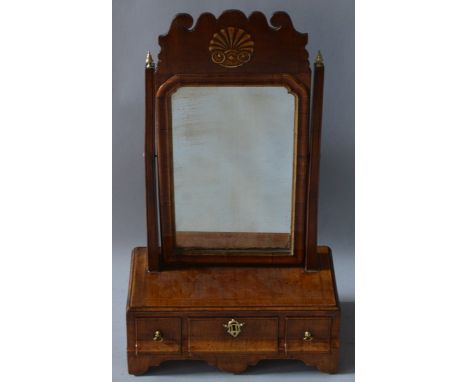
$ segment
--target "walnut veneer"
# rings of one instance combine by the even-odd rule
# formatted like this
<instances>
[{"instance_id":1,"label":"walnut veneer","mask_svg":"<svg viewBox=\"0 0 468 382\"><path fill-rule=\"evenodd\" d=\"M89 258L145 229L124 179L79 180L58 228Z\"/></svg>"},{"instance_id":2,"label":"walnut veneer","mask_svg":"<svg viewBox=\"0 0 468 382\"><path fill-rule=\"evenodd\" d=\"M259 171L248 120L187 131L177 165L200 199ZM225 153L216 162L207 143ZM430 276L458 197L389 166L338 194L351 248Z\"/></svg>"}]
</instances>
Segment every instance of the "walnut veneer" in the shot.
<instances>
[{"instance_id":1,"label":"walnut veneer","mask_svg":"<svg viewBox=\"0 0 468 382\"><path fill-rule=\"evenodd\" d=\"M311 87L311 72L306 48L307 34L296 32L288 15L283 12L275 13L269 23L262 13L254 12L248 17L239 11L226 11L217 18L209 13L202 14L192 28L193 18L186 14L178 15L172 23L168 34L158 38L161 48L156 69L149 53L145 73L145 155L148 246L133 249L127 309L127 337L128 367L130 374L141 374L167 360L204 360L226 371L239 372L263 359L298 359L325 372L336 372L338 363L340 311L334 276L331 251L328 247L317 246L317 218L320 142L324 76L324 65L319 53L315 62ZM274 235L266 233L182 233L176 243L175 227L171 113L171 94L182 86L208 86L285 86L296 98L296 122L295 131L297 142L293 162L295 177L293 182L294 198L292 209L291 235ZM271 247L288 247L286 251L274 251ZM179 248L180 243L192 248ZM294 239L290 249L289 236ZM251 142L259 146L263 142Z\"/></svg>"},{"instance_id":2,"label":"walnut veneer","mask_svg":"<svg viewBox=\"0 0 468 382\"><path fill-rule=\"evenodd\" d=\"M184 359L203 360L226 371L239 372L263 359L298 359L325 372L336 372L338 359L340 309L336 292L331 253L329 247L318 247L319 260L322 266L319 272L305 272L299 268L260 268L256 267L240 268L227 267L217 268L201 268L155 272L147 272L147 248L140 247L133 250L127 314L128 341L127 345L129 373L144 374L150 366L156 366L165 360ZM236 337L231 336L223 325L234 319L244 324L241 333ZM159 341L154 339L155 331L159 331L163 339ZM312 340L304 340L305 331L311 332Z\"/></svg>"}]
</instances>

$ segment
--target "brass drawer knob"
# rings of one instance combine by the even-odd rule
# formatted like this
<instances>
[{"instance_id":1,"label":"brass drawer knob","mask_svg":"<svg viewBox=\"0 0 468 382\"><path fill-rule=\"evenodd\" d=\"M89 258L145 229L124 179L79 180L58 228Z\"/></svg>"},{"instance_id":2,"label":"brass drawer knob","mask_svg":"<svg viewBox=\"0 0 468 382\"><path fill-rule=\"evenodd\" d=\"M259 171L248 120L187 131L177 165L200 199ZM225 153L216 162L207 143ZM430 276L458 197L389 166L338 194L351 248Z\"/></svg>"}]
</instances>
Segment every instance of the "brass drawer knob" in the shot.
<instances>
[{"instance_id":1,"label":"brass drawer knob","mask_svg":"<svg viewBox=\"0 0 468 382\"><path fill-rule=\"evenodd\" d=\"M304 334L303 340L306 341L312 341L314 338L311 333L310 331L305 331Z\"/></svg>"},{"instance_id":2,"label":"brass drawer knob","mask_svg":"<svg viewBox=\"0 0 468 382\"><path fill-rule=\"evenodd\" d=\"M154 333L153 340L158 342L162 342L163 340L163 335L161 331L157 330Z\"/></svg>"},{"instance_id":3,"label":"brass drawer knob","mask_svg":"<svg viewBox=\"0 0 468 382\"><path fill-rule=\"evenodd\" d=\"M241 333L241 329L244 325L244 323L241 323L235 320L236 319L231 319L227 324L223 324L224 327L227 328L227 333L229 333L232 337L236 337Z\"/></svg>"}]
</instances>

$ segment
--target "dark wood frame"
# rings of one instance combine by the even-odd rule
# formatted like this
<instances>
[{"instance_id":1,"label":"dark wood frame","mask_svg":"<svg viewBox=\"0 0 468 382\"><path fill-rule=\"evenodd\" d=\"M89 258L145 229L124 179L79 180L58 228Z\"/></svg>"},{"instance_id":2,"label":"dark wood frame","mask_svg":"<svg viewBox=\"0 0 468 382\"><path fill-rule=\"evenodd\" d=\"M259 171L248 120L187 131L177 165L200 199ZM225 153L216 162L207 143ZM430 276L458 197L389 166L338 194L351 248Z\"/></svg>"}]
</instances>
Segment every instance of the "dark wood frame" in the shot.
<instances>
[{"instance_id":1,"label":"dark wood frame","mask_svg":"<svg viewBox=\"0 0 468 382\"><path fill-rule=\"evenodd\" d=\"M317 224L318 178L324 66L321 61L315 63L312 114L312 132L310 128L310 85L311 77L307 51L305 49L307 34L296 32L288 15L283 12L276 12L271 19L272 28L262 13L256 11L247 18L241 11L226 11L218 18L208 13L202 14L192 30L193 18L186 14L179 15L173 20L168 34L159 38L161 48L157 69L148 64L145 74L145 86L146 92L145 147L146 189L148 239L148 270L153 271L166 267L178 267L197 264L212 265L304 265L307 270L317 270L320 266L317 254ZM297 96L298 114L298 140L296 154L296 169L294 229L294 255L263 254L246 254L235 256L223 254L189 255L175 251L173 234L174 230L172 181L172 166L170 124L170 95L179 87L185 85L278 85L287 87ZM226 68L211 61L208 46L213 34L230 26L243 29L251 35L255 42L255 48L250 61L236 68Z\"/></svg>"},{"instance_id":2,"label":"dark wood frame","mask_svg":"<svg viewBox=\"0 0 468 382\"><path fill-rule=\"evenodd\" d=\"M308 116L309 94L305 88L290 75L245 75L241 77L234 77L199 75L175 75L162 84L156 93L156 109L158 117L158 140L160 192L160 211L161 221L165 223L161 225L162 251L163 257L166 264L184 262L188 263L247 264L262 264L266 263L287 264L299 264L303 262L304 256L304 245L306 196L305 192L306 188L307 157L308 149L307 144L308 126ZM285 86L296 97L297 117L297 141L305 144L297 144L295 179L295 199L294 225L293 233L294 237L294 251L293 255L262 250L245 252L239 251L231 251L224 253L209 251L204 254L187 250L182 251L175 246L175 222L172 157L171 100L172 95L180 86L235 86L242 85Z\"/></svg>"}]
</instances>

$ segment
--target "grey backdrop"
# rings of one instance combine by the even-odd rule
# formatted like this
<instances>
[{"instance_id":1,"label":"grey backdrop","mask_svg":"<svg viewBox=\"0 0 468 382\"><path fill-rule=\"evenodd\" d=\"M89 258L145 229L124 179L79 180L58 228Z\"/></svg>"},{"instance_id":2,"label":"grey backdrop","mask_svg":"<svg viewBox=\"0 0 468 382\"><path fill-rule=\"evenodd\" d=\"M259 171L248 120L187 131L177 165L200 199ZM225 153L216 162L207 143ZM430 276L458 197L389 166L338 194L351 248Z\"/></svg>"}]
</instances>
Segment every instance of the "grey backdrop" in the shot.
<instances>
[{"instance_id":1,"label":"grey backdrop","mask_svg":"<svg viewBox=\"0 0 468 382\"><path fill-rule=\"evenodd\" d=\"M160 381L261 380L316 380L347 381L354 380L354 0L290 0L286 1L238 0L113 0L113 381L156 380ZM126 358L125 310L131 249L135 246L146 245L144 189L144 163L142 155L144 140L144 64L146 51L150 49L155 59L158 53L157 36L167 33L173 15L183 12L190 13L195 19L206 10L217 16L226 9L239 9L248 14L256 10L262 11L268 18L279 9L289 13L297 31L310 33L308 47L311 63L318 48L323 52L326 68L322 144L319 216L319 243L331 246L333 250L337 282L343 311L341 343L342 347L339 374L328 376L295 361L263 361L242 375L232 375L220 372L202 362L169 362L141 377L127 375Z\"/></svg>"}]
</instances>

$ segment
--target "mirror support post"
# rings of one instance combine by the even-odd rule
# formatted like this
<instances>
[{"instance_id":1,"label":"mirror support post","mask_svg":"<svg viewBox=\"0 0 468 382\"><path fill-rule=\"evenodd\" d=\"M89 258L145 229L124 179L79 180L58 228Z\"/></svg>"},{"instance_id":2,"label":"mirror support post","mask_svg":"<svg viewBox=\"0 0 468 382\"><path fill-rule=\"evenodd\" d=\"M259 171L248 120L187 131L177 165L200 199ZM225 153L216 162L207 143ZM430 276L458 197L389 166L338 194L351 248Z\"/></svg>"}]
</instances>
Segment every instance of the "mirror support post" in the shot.
<instances>
[{"instance_id":1,"label":"mirror support post","mask_svg":"<svg viewBox=\"0 0 468 382\"><path fill-rule=\"evenodd\" d=\"M305 265L305 271L312 271L320 269L320 262L317 251L317 231L318 209L319 173L321 132L324 82L324 65L322 56L319 50L314 65L313 91L311 125L312 129L309 154L308 189L307 218L306 254Z\"/></svg>"},{"instance_id":2,"label":"mirror support post","mask_svg":"<svg viewBox=\"0 0 468 382\"><path fill-rule=\"evenodd\" d=\"M159 239L159 217L157 185L157 165L155 137L155 69L153 60L149 50L146 58L145 81L145 174L146 184L147 224L148 256L147 263L148 271L158 271L160 266L161 247Z\"/></svg>"}]
</instances>

